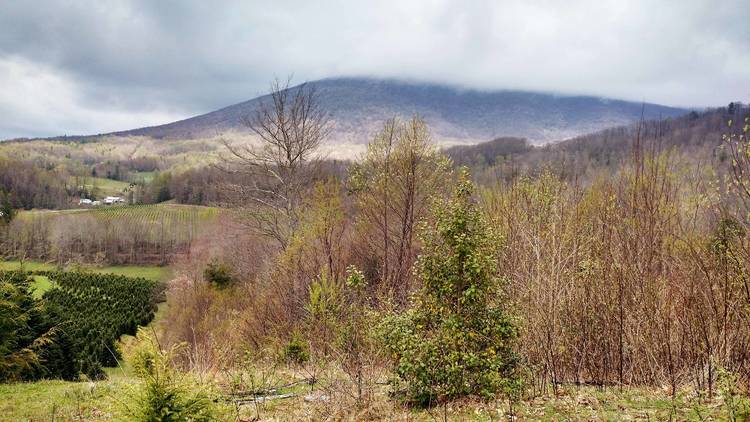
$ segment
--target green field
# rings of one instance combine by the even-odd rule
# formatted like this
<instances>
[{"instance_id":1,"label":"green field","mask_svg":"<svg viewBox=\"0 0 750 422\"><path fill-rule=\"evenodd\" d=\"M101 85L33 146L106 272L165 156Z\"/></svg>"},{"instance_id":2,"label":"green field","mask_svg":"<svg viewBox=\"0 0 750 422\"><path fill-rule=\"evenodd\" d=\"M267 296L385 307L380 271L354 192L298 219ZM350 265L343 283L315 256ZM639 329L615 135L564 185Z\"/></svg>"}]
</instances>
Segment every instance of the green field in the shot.
<instances>
[{"instance_id":1,"label":"green field","mask_svg":"<svg viewBox=\"0 0 750 422\"><path fill-rule=\"evenodd\" d=\"M86 177L84 186L87 190L94 193L97 197L121 195L128 188L130 184L127 182L97 177Z\"/></svg>"},{"instance_id":2,"label":"green field","mask_svg":"<svg viewBox=\"0 0 750 422\"><path fill-rule=\"evenodd\" d=\"M133 182L137 182L148 183L152 181L155 176L156 176L157 172L153 171L148 172L131 172L129 179Z\"/></svg>"},{"instance_id":3,"label":"green field","mask_svg":"<svg viewBox=\"0 0 750 422\"><path fill-rule=\"evenodd\" d=\"M147 205L119 206L110 206L87 210L84 214L91 215L98 219L110 221L113 220L126 219L153 222L153 223L165 221L180 223L202 221L210 219L216 216L218 212L217 208L209 207L175 204L168 204Z\"/></svg>"},{"instance_id":4,"label":"green field","mask_svg":"<svg viewBox=\"0 0 750 422\"><path fill-rule=\"evenodd\" d=\"M126 387L125 383L131 383L135 380L127 375L123 375L119 369L112 369L107 371L110 376L110 380L93 383L87 382L73 382L57 380L49 380L26 383L0 384L0 421L62 421L85 420L121 420L122 415L117 396L121 396Z\"/></svg>"},{"instance_id":5,"label":"green field","mask_svg":"<svg viewBox=\"0 0 750 422\"><path fill-rule=\"evenodd\" d=\"M107 266L105 267L83 267L84 270L105 274L115 274L133 277L140 277L157 281L168 281L172 276L172 271L169 267L149 266ZM0 270L18 270L22 268L27 271L52 271L58 269L55 265L47 263L32 261L26 261L22 263L19 261L0 261ZM33 284L35 297L41 297L48 290L53 287L53 283L48 277L44 276L35 275Z\"/></svg>"},{"instance_id":6,"label":"green field","mask_svg":"<svg viewBox=\"0 0 750 422\"><path fill-rule=\"evenodd\" d=\"M133 277L140 277L157 281L167 281L173 273L169 267L151 266L116 266L92 267L82 266L83 270L104 274L115 274ZM23 269L27 271L52 271L59 268L53 264L34 261L26 261L22 263L19 261L0 261L0 270L16 270Z\"/></svg>"}]
</instances>

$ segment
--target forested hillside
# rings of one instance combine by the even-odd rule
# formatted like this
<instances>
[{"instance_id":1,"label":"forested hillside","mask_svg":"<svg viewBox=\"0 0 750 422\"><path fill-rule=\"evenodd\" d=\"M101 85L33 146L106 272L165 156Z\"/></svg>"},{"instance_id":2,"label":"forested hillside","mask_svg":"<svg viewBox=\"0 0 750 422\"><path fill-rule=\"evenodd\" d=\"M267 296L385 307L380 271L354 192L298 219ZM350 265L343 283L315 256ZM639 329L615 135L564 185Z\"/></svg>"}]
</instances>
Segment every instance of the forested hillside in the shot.
<instances>
[{"instance_id":1,"label":"forested hillside","mask_svg":"<svg viewBox=\"0 0 750 422\"><path fill-rule=\"evenodd\" d=\"M502 138L472 146L458 146L449 148L445 151L457 165L466 165L472 168L478 177L486 183L496 179L509 180L520 175L537 174L548 169L568 180L589 176L597 172L614 173L627 161L632 158L633 149L639 140L645 142L653 150L672 154L694 165L714 169L726 168L728 156L723 140L730 120L741 126L744 118L750 114L750 107L733 102L730 106L701 112L691 112L685 116L645 121L630 125L611 128L552 144L535 147L527 141L517 138Z\"/></svg>"}]
</instances>

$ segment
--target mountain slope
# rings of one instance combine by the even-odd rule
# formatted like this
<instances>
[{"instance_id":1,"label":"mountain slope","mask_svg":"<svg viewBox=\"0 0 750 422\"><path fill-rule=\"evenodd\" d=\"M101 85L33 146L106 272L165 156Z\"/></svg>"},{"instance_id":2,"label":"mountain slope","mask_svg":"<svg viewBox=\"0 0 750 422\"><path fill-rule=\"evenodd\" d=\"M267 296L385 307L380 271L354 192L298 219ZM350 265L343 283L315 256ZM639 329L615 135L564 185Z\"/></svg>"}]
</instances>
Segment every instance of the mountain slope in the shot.
<instances>
[{"instance_id":1,"label":"mountain slope","mask_svg":"<svg viewBox=\"0 0 750 422\"><path fill-rule=\"evenodd\" d=\"M727 169L728 152L723 149L723 134L736 133L741 127L728 127L727 121L742 122L750 113L750 106L739 105L730 111L725 107L690 113L681 117L646 121L639 123L605 129L549 145L531 146L522 138L501 138L474 145L458 145L446 149L446 154L452 158L454 164L468 166L479 180L486 182L494 182L499 179L507 180L520 174L536 174L545 170L550 170L571 180L578 180L601 171L612 173L621 168L622 164L632 159L634 143L638 138L646 150L664 152L687 168L698 169L705 165L717 169Z\"/></svg>"},{"instance_id":2,"label":"mountain slope","mask_svg":"<svg viewBox=\"0 0 750 422\"><path fill-rule=\"evenodd\" d=\"M686 113L685 109L584 96L566 96L518 91L488 91L466 90L448 86L379 79L355 78L336 78L311 82L319 91L322 105L331 112L336 124L332 137L334 141L365 143L387 118L395 116L407 118L418 113L428 122L436 140L471 143L488 140L500 136L524 137L537 144L564 139L614 126L631 123L641 118L642 109L646 119L677 116ZM116 135L137 135L168 139L211 137L234 132L248 132L241 122L243 117L252 113L265 97L260 97L209 113L173 123L121 132Z\"/></svg>"}]
</instances>

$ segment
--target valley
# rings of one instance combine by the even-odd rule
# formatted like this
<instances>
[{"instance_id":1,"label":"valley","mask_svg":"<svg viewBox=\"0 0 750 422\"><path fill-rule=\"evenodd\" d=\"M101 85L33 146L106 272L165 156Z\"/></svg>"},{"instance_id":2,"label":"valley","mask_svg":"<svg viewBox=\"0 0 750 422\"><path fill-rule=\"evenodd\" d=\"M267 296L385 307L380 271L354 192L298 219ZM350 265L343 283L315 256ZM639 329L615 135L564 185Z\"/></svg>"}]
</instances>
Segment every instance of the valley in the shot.
<instances>
[{"instance_id":1,"label":"valley","mask_svg":"<svg viewBox=\"0 0 750 422\"><path fill-rule=\"evenodd\" d=\"M0 422L545 421L750 421L750 25L748 0L657 2L400 0L315 2L44 0L0 3Z\"/></svg>"},{"instance_id":2,"label":"valley","mask_svg":"<svg viewBox=\"0 0 750 422\"><path fill-rule=\"evenodd\" d=\"M166 360L160 377L190 379L173 387L216 417L229 420L319 420L333 408L341 417L357 419L432 420L437 413L450 420L492 420L497 417L549 420L565 417L702 420L723 417L744 407L742 395L732 396L742 381L721 372L738 354L715 366L720 375L696 374L709 390L698 390L687 377L695 364L683 355L681 372L632 375L631 381L618 381L617 366L601 367L592 356L617 354L616 344L601 331L582 362L586 370L572 363L577 349L559 349L558 362L550 362L537 351L548 346L543 330L563 327L546 323L544 314L533 310L551 300L560 302L559 318L568 314L557 348L589 342L575 326L595 316L608 319L592 322L603 329L621 318L609 305L621 300L605 280L614 271L593 245L611 239L604 250L625 261L633 239L611 222L616 212L634 213L647 220L631 220L625 230L651 230L652 224L667 224L681 212L701 213L684 216L697 240L687 246L708 259L714 251L702 241L715 233L711 207L693 203L691 194L722 201L697 180L708 176L731 191L733 147L728 119L745 119L750 110L740 106L732 116L725 108L608 129L553 144L534 146L527 139L506 137L474 145L438 146L421 120L389 121L356 160L339 161L321 156L310 174L296 215L266 207L276 199L241 188L269 183L257 167L245 174L242 161L228 159L232 147L216 141L210 149L199 141L137 140L137 153L129 153L128 138L107 138L85 142L48 140L3 144L17 159L14 165L38 177L39 186L59 186L60 197L53 207L16 210L0 235L5 261L0 261L0 280L26 273L29 297L46 308L59 289L90 277L123 277L126 284L148 279L161 293L151 299L156 317L137 333L131 324L116 337L118 360L84 364L87 382L47 380L1 385L2 412L14 420L110 420L130 417L129 404L143 401L139 387L157 381L138 366L140 353ZM429 253L430 237L422 237L406 250L408 260L399 264L397 249L379 252L375 235L387 214L374 213L383 197L409 181L410 174L381 166L391 152L394 166L405 165L403 148L420 156L415 196L394 198L415 209L414 223L427 224L445 214L430 210L429 200L452 197L447 187L468 183L478 193L479 219L506 233L498 254L487 265L501 263L508 278L502 289L519 302L518 319L526 322L514 352L526 355L524 386L519 396L486 402L477 397L424 407L390 400L389 356L380 354L372 342L390 342L379 332L393 315L380 300L408 303L408 295L426 295L426 287L407 287L425 278L398 270L398 265L426 272L418 258ZM678 201L677 196L657 196L666 182L683 203L660 207L657 216L640 215L639 199L630 199L628 192L635 188L660 201ZM653 366L638 362L640 351L659 347L646 338L630 337L629 371ZM79 197L97 199L105 195L122 195L125 204L79 205ZM630 313L664 308L659 297L648 303L627 302ZM711 268L708 283L718 274L736 278L741 266ZM19 198L33 185L12 184L14 174L6 173L12 197ZM543 248L553 261L528 261L529 247ZM642 276L635 279L658 292L660 280ZM416 230L405 224L387 236L398 246L399 232ZM650 172L631 180L632 165L641 165ZM673 292L689 300L690 283ZM740 278L735 285L734 300L743 301ZM298 220L298 232L284 232L292 218ZM397 268L386 273L376 262L389 262ZM397 139L393 153L385 148L390 135ZM341 337L353 332L360 336L341 344ZM578 259L564 254L572 249L583 255ZM589 288L576 284L580 276L589 281ZM559 279L556 266L570 268ZM726 206L735 207L740 203L728 196ZM674 341L691 338L686 331ZM377 182L390 173L390 183ZM674 376L671 388L662 383Z\"/></svg>"}]
</instances>

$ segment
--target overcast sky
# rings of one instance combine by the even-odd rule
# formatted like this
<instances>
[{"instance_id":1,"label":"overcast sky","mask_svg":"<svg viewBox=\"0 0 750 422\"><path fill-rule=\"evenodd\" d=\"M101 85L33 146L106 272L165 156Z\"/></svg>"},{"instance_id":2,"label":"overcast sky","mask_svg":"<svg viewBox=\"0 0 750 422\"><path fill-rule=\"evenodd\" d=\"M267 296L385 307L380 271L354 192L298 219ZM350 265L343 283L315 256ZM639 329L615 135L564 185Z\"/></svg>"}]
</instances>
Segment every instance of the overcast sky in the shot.
<instances>
[{"instance_id":1,"label":"overcast sky","mask_svg":"<svg viewBox=\"0 0 750 422\"><path fill-rule=\"evenodd\" d=\"M682 106L718 106L735 99L750 102L750 5L747 0L693 0L491 1L456 0L316 1L43 1L7 0L0 2L0 138L98 133L164 123L213 110L263 94L272 78L293 73L295 82L334 76L391 77L445 83L479 89L523 89L604 96Z\"/></svg>"}]
</instances>

